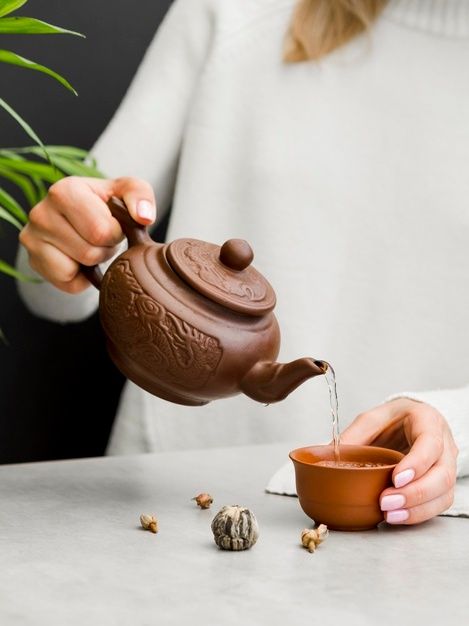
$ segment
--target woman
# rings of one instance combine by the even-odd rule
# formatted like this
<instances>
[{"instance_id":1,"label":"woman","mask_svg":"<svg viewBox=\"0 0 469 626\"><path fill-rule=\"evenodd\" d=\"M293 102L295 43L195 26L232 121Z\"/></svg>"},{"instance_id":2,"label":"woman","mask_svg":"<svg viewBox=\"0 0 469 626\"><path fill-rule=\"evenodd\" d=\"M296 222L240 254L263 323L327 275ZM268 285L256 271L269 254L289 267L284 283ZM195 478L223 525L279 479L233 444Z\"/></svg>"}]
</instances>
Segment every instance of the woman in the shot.
<instances>
[{"instance_id":1,"label":"woman","mask_svg":"<svg viewBox=\"0 0 469 626\"><path fill-rule=\"evenodd\" d=\"M108 180L71 178L58 182L35 208L20 238L32 265L51 285L20 286L25 300L36 313L62 321L82 319L96 308L97 295L80 272L78 262L90 265L111 259L123 235L104 203L112 194L123 198L135 219L145 225L155 221L155 189L160 217L173 203L168 239L189 236L219 243L233 236L248 239L256 254L255 265L272 281L278 296L277 314L282 332L282 361L308 354L331 361L338 375L342 416L346 421L370 405L343 433L343 443L373 443L398 447L407 453L393 474L394 487L382 493L381 506L389 523L413 524L429 519L451 505L459 445L459 475L469 471L469 356L467 333L469 294L464 287L469 271L467 201L469 194L469 136L466 115L469 104L469 1L453 0L422 3L417 0L301 0L176 0L152 43L125 100L93 150ZM108 451L118 453L285 440L301 444L331 436L326 388L317 380L301 387L284 402L266 408L240 396L193 410L161 401L127 383ZM20 252L19 267L26 264L24 252ZM402 392L402 388L431 391Z\"/></svg>"}]
</instances>

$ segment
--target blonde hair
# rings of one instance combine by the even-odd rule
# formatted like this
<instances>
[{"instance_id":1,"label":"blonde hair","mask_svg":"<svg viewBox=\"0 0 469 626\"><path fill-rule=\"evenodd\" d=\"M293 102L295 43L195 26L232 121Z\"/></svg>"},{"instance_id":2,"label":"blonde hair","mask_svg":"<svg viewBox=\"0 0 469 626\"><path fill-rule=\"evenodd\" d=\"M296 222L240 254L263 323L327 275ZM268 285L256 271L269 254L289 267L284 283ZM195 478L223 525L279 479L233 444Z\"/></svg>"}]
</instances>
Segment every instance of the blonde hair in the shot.
<instances>
[{"instance_id":1,"label":"blonde hair","mask_svg":"<svg viewBox=\"0 0 469 626\"><path fill-rule=\"evenodd\" d=\"M331 52L349 41L361 33L367 31L376 19L386 4L388 0L299 0L294 12L286 40L283 59L287 62L295 62L311 60L316 60Z\"/></svg>"}]
</instances>

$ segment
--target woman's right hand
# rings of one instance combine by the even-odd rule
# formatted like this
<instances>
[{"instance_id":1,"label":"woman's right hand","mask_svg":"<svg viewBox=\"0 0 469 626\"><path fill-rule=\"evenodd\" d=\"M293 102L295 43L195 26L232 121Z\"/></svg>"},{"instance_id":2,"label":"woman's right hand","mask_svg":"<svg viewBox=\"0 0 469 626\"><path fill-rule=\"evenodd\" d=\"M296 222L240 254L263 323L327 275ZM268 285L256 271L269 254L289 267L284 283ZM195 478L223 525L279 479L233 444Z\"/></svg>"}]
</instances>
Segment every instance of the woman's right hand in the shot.
<instances>
[{"instance_id":1,"label":"woman's right hand","mask_svg":"<svg viewBox=\"0 0 469 626\"><path fill-rule=\"evenodd\" d=\"M113 196L117 196L125 202L132 217L142 225L152 224L156 217L156 205L153 190L147 182L136 178L98 179L72 176L64 178L52 185L46 197L31 210L28 223L20 233L20 241L27 250L31 267L56 287L68 293L79 293L91 284L80 271L80 264L92 266L110 259L115 253L117 244L124 238L121 228L116 219L112 216L106 203Z\"/></svg>"}]
</instances>

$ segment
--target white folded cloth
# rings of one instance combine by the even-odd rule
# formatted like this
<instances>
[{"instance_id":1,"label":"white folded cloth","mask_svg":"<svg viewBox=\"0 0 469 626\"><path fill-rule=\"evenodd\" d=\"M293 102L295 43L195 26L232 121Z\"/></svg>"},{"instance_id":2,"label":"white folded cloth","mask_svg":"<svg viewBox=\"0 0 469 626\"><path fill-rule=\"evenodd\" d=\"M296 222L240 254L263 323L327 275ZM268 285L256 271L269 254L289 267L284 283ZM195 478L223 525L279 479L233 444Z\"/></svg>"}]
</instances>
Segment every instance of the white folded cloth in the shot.
<instances>
[{"instance_id":1,"label":"white folded cloth","mask_svg":"<svg viewBox=\"0 0 469 626\"><path fill-rule=\"evenodd\" d=\"M294 467L292 462L288 461L273 474L266 487L266 491L272 494L292 496L297 496L296 491ZM465 517L469 518L469 477L458 479L456 484L454 501L452 506L441 515L445 516L460 517Z\"/></svg>"}]
</instances>

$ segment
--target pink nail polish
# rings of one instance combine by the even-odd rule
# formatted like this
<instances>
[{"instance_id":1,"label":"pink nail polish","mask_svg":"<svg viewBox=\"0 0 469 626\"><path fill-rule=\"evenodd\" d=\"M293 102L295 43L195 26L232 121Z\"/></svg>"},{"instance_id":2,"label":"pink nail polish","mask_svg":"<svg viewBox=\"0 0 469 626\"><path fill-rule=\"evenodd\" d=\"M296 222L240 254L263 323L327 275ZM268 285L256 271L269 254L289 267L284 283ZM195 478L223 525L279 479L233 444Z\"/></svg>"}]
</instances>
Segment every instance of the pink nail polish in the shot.
<instances>
[{"instance_id":1,"label":"pink nail polish","mask_svg":"<svg viewBox=\"0 0 469 626\"><path fill-rule=\"evenodd\" d=\"M394 477L393 481L396 488L399 488L404 486L411 482L415 477L415 470L411 469L407 469L399 473Z\"/></svg>"},{"instance_id":2,"label":"pink nail polish","mask_svg":"<svg viewBox=\"0 0 469 626\"><path fill-rule=\"evenodd\" d=\"M153 221L155 216L155 210L153 206L149 201L145 200L140 200L137 204L137 213L139 217L145 220Z\"/></svg>"},{"instance_id":3,"label":"pink nail polish","mask_svg":"<svg viewBox=\"0 0 469 626\"><path fill-rule=\"evenodd\" d=\"M406 499L404 495L400 494L395 494L391 495L384 496L381 500L380 506L382 511L392 511L397 509L401 509L405 504Z\"/></svg>"},{"instance_id":4,"label":"pink nail polish","mask_svg":"<svg viewBox=\"0 0 469 626\"><path fill-rule=\"evenodd\" d=\"M391 511L386 514L386 521L390 524L397 524L401 523L405 521L409 518L409 511L403 509Z\"/></svg>"}]
</instances>

